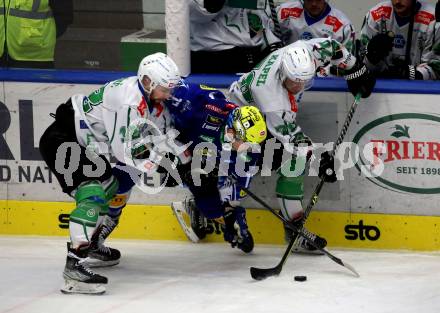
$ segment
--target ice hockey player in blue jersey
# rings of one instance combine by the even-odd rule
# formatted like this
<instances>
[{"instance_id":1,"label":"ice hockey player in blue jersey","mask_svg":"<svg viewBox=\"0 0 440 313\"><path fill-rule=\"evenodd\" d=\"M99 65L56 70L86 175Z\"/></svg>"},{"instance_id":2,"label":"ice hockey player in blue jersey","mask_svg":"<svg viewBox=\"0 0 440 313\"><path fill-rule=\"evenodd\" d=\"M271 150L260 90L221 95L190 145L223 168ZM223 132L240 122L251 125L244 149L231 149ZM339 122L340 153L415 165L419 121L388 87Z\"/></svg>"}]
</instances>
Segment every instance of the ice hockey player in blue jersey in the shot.
<instances>
[{"instance_id":1,"label":"ice hockey player in blue jersey","mask_svg":"<svg viewBox=\"0 0 440 313\"><path fill-rule=\"evenodd\" d=\"M253 248L253 240L246 223L244 207L239 206L241 198L246 195L240 187L249 187L252 175L249 171L240 175L236 169L236 164L242 161L246 163L246 169L256 165L260 152L251 153L245 149L241 151L240 144L260 144L266 137L267 131L264 119L256 107L250 106L238 107L234 104L229 102L219 90L202 85L184 84L175 90L171 99L166 104L174 119L174 127L181 132L179 138L180 142L192 142L191 149L193 153L193 164L186 169L180 170L181 176L192 193L195 199L172 203L172 207L182 227L190 240L195 241L202 239L206 236L207 219L213 219L220 222L224 235L224 239L245 252L250 252ZM201 155L205 158L216 156L216 168L206 175L201 175L201 183L197 186L188 176L188 170L193 169L196 158ZM187 225L182 217L185 213L190 215L191 226ZM237 183L229 178L230 174L236 178ZM206 149L207 143L211 146Z\"/></svg>"},{"instance_id":2,"label":"ice hockey player in blue jersey","mask_svg":"<svg viewBox=\"0 0 440 313\"><path fill-rule=\"evenodd\" d=\"M207 218L220 222L225 241L247 253L253 250L253 239L246 222L245 209L239 205L241 198L246 195L240 188L249 186L253 172L248 169L256 164L260 155L255 149L250 152L242 147L253 148L265 140L267 133L266 124L262 115L256 107L250 106L239 107L227 100L221 91L206 86L193 84L184 84L174 89L172 97L164 103L171 113L174 126L180 133L178 139L182 143L191 143L189 150L194 161L178 166L179 175L184 183L191 191L193 198L180 202L173 202L172 207L183 229L190 240L197 241L204 238L206 234ZM114 201L110 204L109 215L114 223L111 229L107 229L103 236L104 240L117 224L122 209L127 202L131 189L134 185L126 172L115 169L114 174L118 179L120 187ZM191 225L186 224L182 214L189 214L191 218ZM239 163L243 164L245 171L237 171L235 165ZM207 169L209 161L215 161L213 168ZM228 177L235 176L237 183Z\"/></svg>"}]
</instances>

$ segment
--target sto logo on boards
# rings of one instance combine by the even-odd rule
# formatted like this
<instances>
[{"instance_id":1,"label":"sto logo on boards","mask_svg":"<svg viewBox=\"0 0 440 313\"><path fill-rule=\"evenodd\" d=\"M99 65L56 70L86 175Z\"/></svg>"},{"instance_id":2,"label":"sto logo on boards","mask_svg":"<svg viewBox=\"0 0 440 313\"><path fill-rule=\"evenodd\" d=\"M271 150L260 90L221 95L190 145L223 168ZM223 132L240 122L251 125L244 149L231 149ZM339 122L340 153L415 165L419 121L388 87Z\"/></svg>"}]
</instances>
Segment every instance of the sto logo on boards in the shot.
<instances>
[{"instance_id":1,"label":"sto logo on boards","mask_svg":"<svg viewBox=\"0 0 440 313\"><path fill-rule=\"evenodd\" d=\"M380 237L380 232L379 228L375 226L365 225L364 226L363 220L360 220L358 224L354 224L346 225L344 229L346 234L345 237L348 240L358 240L356 239L364 240L377 241Z\"/></svg>"}]
</instances>

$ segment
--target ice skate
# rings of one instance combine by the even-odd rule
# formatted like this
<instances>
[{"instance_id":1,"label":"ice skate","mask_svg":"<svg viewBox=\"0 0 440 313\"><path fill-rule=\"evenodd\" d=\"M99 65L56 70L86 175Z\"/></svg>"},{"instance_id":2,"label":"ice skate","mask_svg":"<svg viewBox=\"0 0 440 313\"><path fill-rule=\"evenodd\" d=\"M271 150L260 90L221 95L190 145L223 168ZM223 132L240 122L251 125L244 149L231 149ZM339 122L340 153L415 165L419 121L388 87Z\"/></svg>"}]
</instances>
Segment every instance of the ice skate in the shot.
<instances>
[{"instance_id":1,"label":"ice skate","mask_svg":"<svg viewBox=\"0 0 440 313\"><path fill-rule=\"evenodd\" d=\"M82 251L71 249L68 243L68 252L66 260L66 264L64 270L63 275L65 282L61 289L61 293L71 294L69 293L92 294L103 294L106 290L104 286L108 281L106 277L94 273L84 264L85 256L87 253L86 249Z\"/></svg>"}]
</instances>

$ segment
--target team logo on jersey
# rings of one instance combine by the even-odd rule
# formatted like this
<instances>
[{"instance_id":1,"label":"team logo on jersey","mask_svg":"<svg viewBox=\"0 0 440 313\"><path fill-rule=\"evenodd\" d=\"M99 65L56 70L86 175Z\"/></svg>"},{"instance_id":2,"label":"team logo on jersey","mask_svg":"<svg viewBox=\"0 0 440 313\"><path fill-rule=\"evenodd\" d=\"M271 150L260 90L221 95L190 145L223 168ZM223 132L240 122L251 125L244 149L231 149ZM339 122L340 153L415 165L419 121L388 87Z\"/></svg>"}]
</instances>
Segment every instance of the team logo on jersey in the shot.
<instances>
[{"instance_id":1,"label":"team logo on jersey","mask_svg":"<svg viewBox=\"0 0 440 313\"><path fill-rule=\"evenodd\" d=\"M220 118L213 116L209 114L208 113L206 120L207 123L215 125L219 125L222 124L222 120Z\"/></svg>"},{"instance_id":2,"label":"team logo on jersey","mask_svg":"<svg viewBox=\"0 0 440 313\"><path fill-rule=\"evenodd\" d=\"M390 6L381 6L375 10L371 11L371 16L372 16L374 21L377 21L382 18L390 19L392 10L392 7Z\"/></svg>"},{"instance_id":3,"label":"team logo on jersey","mask_svg":"<svg viewBox=\"0 0 440 313\"><path fill-rule=\"evenodd\" d=\"M263 28L263 24L261 19L258 15L251 12L248 13L248 18L250 37L252 38L256 36L258 34L262 32Z\"/></svg>"},{"instance_id":4,"label":"team logo on jersey","mask_svg":"<svg viewBox=\"0 0 440 313\"><path fill-rule=\"evenodd\" d=\"M290 17L295 18L299 18L301 15L303 11L303 9L301 8L282 8L281 11L281 19L286 19Z\"/></svg>"},{"instance_id":5,"label":"team logo on jersey","mask_svg":"<svg viewBox=\"0 0 440 313\"><path fill-rule=\"evenodd\" d=\"M333 32L337 33L336 32L343 26L343 23L337 18L333 16L329 15L328 15L324 23L327 25L333 26Z\"/></svg>"},{"instance_id":6,"label":"team logo on jersey","mask_svg":"<svg viewBox=\"0 0 440 313\"><path fill-rule=\"evenodd\" d=\"M309 32L305 32L301 34L300 39L303 40L309 40L313 38L313 35Z\"/></svg>"},{"instance_id":7,"label":"team logo on jersey","mask_svg":"<svg viewBox=\"0 0 440 313\"><path fill-rule=\"evenodd\" d=\"M394 36L394 47L400 49L404 48L406 43L406 41L404 37L402 35L398 34Z\"/></svg>"},{"instance_id":8,"label":"team logo on jersey","mask_svg":"<svg viewBox=\"0 0 440 313\"><path fill-rule=\"evenodd\" d=\"M418 23L420 23L425 25L429 25L435 18L436 17L432 14L428 12L424 11L420 11L416 14L415 18L415 22Z\"/></svg>"}]
</instances>

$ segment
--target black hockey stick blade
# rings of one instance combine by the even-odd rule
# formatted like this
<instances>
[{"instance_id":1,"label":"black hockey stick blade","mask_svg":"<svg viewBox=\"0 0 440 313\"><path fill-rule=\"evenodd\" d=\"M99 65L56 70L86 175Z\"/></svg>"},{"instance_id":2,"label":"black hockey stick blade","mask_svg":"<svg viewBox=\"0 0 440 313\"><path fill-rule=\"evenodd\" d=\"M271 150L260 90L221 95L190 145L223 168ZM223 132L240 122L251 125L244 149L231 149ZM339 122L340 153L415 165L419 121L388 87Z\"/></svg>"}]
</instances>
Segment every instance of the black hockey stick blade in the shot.
<instances>
[{"instance_id":1,"label":"black hockey stick blade","mask_svg":"<svg viewBox=\"0 0 440 313\"><path fill-rule=\"evenodd\" d=\"M289 256L295 242L295 239L291 238L291 239L280 261L275 267L271 268L261 268L251 267L250 270L251 277L256 280L262 280L272 276L278 276L281 272L285 263Z\"/></svg>"},{"instance_id":2,"label":"black hockey stick blade","mask_svg":"<svg viewBox=\"0 0 440 313\"><path fill-rule=\"evenodd\" d=\"M257 281L263 280L269 277L276 276L277 276L281 273L282 267L281 265L277 265L276 267L270 268L261 268L251 267L250 270L251 277L255 280L259 280Z\"/></svg>"},{"instance_id":3,"label":"black hockey stick blade","mask_svg":"<svg viewBox=\"0 0 440 313\"><path fill-rule=\"evenodd\" d=\"M281 272L283 268L284 264L289 256L293 247L294 243L297 240L295 235L290 241L288 246L281 260L275 267L269 268L263 268L251 267L250 270L251 277L256 280L263 280L269 277L278 276ZM344 267L354 274L356 277L360 277L359 273L355 270L353 266L348 263L344 262L339 258L335 256L329 252L325 249L321 248L322 249L318 249L323 252L331 259L336 263Z\"/></svg>"}]
</instances>

